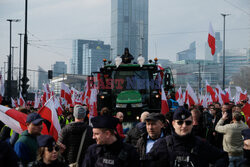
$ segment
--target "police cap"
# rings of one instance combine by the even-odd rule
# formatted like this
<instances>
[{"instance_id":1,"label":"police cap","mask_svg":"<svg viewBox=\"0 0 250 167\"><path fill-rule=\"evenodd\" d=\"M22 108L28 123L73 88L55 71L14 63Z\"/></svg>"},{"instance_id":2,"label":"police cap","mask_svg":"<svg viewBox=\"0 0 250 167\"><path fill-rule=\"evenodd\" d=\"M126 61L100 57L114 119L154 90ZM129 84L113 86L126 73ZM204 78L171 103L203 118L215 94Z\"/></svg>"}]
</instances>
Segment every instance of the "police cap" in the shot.
<instances>
[{"instance_id":1,"label":"police cap","mask_svg":"<svg viewBox=\"0 0 250 167\"><path fill-rule=\"evenodd\" d=\"M175 112L174 110L173 120L184 120L191 116L191 113L183 107L179 107Z\"/></svg>"},{"instance_id":2,"label":"police cap","mask_svg":"<svg viewBox=\"0 0 250 167\"><path fill-rule=\"evenodd\" d=\"M116 118L111 116L97 116L91 119L91 123L93 124L93 128L103 128L112 129L116 129L116 127L119 121L120 120Z\"/></svg>"},{"instance_id":3,"label":"police cap","mask_svg":"<svg viewBox=\"0 0 250 167\"><path fill-rule=\"evenodd\" d=\"M53 137L49 135L41 135L37 137L37 140L39 147L48 147L56 145L56 143Z\"/></svg>"}]
</instances>

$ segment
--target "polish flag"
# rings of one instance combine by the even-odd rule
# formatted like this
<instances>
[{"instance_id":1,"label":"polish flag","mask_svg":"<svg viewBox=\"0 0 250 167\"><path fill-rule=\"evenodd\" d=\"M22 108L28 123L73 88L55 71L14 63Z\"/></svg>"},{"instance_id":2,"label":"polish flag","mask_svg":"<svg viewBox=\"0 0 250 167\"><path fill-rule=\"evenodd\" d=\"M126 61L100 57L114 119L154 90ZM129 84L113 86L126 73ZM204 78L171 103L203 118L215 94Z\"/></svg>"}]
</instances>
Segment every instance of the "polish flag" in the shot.
<instances>
[{"instance_id":1,"label":"polish flag","mask_svg":"<svg viewBox=\"0 0 250 167\"><path fill-rule=\"evenodd\" d=\"M6 125L10 128L14 130L16 132L20 134L25 130L27 129L26 125L26 121L27 115L14 109L9 108L2 105L0 105L0 120Z\"/></svg>"},{"instance_id":2,"label":"polish flag","mask_svg":"<svg viewBox=\"0 0 250 167\"><path fill-rule=\"evenodd\" d=\"M62 115L63 111L63 109L58 100L55 96L54 99L54 101L55 107L57 111L57 113L59 116Z\"/></svg>"},{"instance_id":3,"label":"polish flag","mask_svg":"<svg viewBox=\"0 0 250 167\"><path fill-rule=\"evenodd\" d=\"M209 29L208 40L208 44L211 49L211 54L214 55L215 53L216 48L215 43L216 39L215 41L215 34L211 23L209 23Z\"/></svg>"},{"instance_id":4,"label":"polish flag","mask_svg":"<svg viewBox=\"0 0 250 167\"><path fill-rule=\"evenodd\" d=\"M175 96L177 103L178 101L179 106L183 106L184 104L182 91L181 86L176 93Z\"/></svg>"},{"instance_id":5,"label":"polish flag","mask_svg":"<svg viewBox=\"0 0 250 167\"><path fill-rule=\"evenodd\" d=\"M194 91L190 85L189 84L188 82L187 85L187 93L188 91L187 95L188 93L189 106L195 105L198 104L198 99Z\"/></svg>"},{"instance_id":6,"label":"polish flag","mask_svg":"<svg viewBox=\"0 0 250 167\"><path fill-rule=\"evenodd\" d=\"M18 105L12 97L11 96L12 108L17 108L18 106Z\"/></svg>"},{"instance_id":7,"label":"polish flag","mask_svg":"<svg viewBox=\"0 0 250 167\"><path fill-rule=\"evenodd\" d=\"M209 94L210 92L210 94L212 98L213 102L216 102L216 96L215 98L216 93L215 92L206 79L206 90Z\"/></svg>"},{"instance_id":8,"label":"polish flag","mask_svg":"<svg viewBox=\"0 0 250 167\"><path fill-rule=\"evenodd\" d=\"M208 95L206 94L203 98L202 103L201 101L201 105L205 108L209 107L208 106Z\"/></svg>"},{"instance_id":9,"label":"polish flag","mask_svg":"<svg viewBox=\"0 0 250 167\"><path fill-rule=\"evenodd\" d=\"M91 89L91 93L89 101L89 115L92 117L94 117L98 115L97 110L97 89L95 88L93 89Z\"/></svg>"},{"instance_id":10,"label":"polish flag","mask_svg":"<svg viewBox=\"0 0 250 167\"><path fill-rule=\"evenodd\" d=\"M250 104L248 101L242 108L243 113L244 113L246 120L247 123L250 129Z\"/></svg>"},{"instance_id":11,"label":"polish flag","mask_svg":"<svg viewBox=\"0 0 250 167\"><path fill-rule=\"evenodd\" d=\"M217 83L216 88L218 91L218 99L220 104L223 105L224 104L224 100L222 99L225 99L225 94L219 85Z\"/></svg>"},{"instance_id":12,"label":"polish flag","mask_svg":"<svg viewBox=\"0 0 250 167\"><path fill-rule=\"evenodd\" d=\"M240 101L248 99L247 98L247 90L244 90L246 91L242 93L241 91L240 95Z\"/></svg>"},{"instance_id":13,"label":"polish flag","mask_svg":"<svg viewBox=\"0 0 250 167\"><path fill-rule=\"evenodd\" d=\"M162 86L161 91L161 114L165 115L165 114L169 112L169 108L167 100L164 89Z\"/></svg>"},{"instance_id":14,"label":"polish flag","mask_svg":"<svg viewBox=\"0 0 250 167\"><path fill-rule=\"evenodd\" d=\"M72 104L71 93L71 92L68 86L62 82L61 85L61 97L62 97L66 100L68 104Z\"/></svg>"},{"instance_id":15,"label":"polish flag","mask_svg":"<svg viewBox=\"0 0 250 167\"><path fill-rule=\"evenodd\" d=\"M156 80L158 80L159 85L162 85L163 78L164 76L164 72L162 72L166 70L160 65L157 65L158 70L162 71L159 73L158 74L156 77Z\"/></svg>"},{"instance_id":16,"label":"polish flag","mask_svg":"<svg viewBox=\"0 0 250 167\"><path fill-rule=\"evenodd\" d=\"M25 107L26 105L25 106L25 101L22 96L21 91L19 94L19 98L18 102L19 106Z\"/></svg>"},{"instance_id":17,"label":"polish flag","mask_svg":"<svg viewBox=\"0 0 250 167\"><path fill-rule=\"evenodd\" d=\"M44 98L46 99L45 102L49 99L50 99L51 93L49 86L49 84L43 84L44 88L44 91L46 96Z\"/></svg>"},{"instance_id":18,"label":"polish flag","mask_svg":"<svg viewBox=\"0 0 250 167\"><path fill-rule=\"evenodd\" d=\"M48 134L52 136L57 141L59 133L60 133L61 128L59 122L57 113L53 100L53 98L50 98L46 103L38 112L44 120L44 124L45 123L47 127L51 127L48 130Z\"/></svg>"}]
</instances>

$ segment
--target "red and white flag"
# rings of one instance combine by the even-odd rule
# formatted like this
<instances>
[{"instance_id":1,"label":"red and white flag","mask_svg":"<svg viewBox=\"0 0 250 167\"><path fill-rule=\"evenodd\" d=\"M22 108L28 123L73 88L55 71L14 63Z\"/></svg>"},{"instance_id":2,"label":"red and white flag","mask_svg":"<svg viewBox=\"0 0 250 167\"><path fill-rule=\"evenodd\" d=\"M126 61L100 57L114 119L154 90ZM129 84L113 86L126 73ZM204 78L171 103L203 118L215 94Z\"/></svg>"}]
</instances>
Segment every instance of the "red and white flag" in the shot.
<instances>
[{"instance_id":1,"label":"red and white flag","mask_svg":"<svg viewBox=\"0 0 250 167\"><path fill-rule=\"evenodd\" d=\"M63 111L63 109L60 103L59 104L59 100L55 97L54 96L54 101L55 107L57 111L57 113L59 116L62 115Z\"/></svg>"},{"instance_id":2,"label":"red and white flag","mask_svg":"<svg viewBox=\"0 0 250 167\"><path fill-rule=\"evenodd\" d=\"M216 48L215 41L216 41L215 38L215 34L211 23L209 23L209 29L208 40L208 44L211 49L211 54L214 55L215 53Z\"/></svg>"},{"instance_id":3,"label":"red and white flag","mask_svg":"<svg viewBox=\"0 0 250 167\"><path fill-rule=\"evenodd\" d=\"M62 82L61 85L61 97L65 99L66 100L68 104L72 104L71 93L71 92L68 86Z\"/></svg>"},{"instance_id":4,"label":"red and white flag","mask_svg":"<svg viewBox=\"0 0 250 167\"><path fill-rule=\"evenodd\" d=\"M167 100L164 89L162 86L161 91L161 114L165 115L165 114L169 112L169 108Z\"/></svg>"},{"instance_id":5,"label":"red and white flag","mask_svg":"<svg viewBox=\"0 0 250 167\"><path fill-rule=\"evenodd\" d=\"M206 79L206 90L209 94L210 92L211 97L214 103L215 101L216 103L216 96L215 98L216 94L215 91L213 89L210 85Z\"/></svg>"},{"instance_id":6,"label":"red and white flag","mask_svg":"<svg viewBox=\"0 0 250 167\"><path fill-rule=\"evenodd\" d=\"M181 86L176 93L175 96L177 103L178 101L179 106L183 106L184 104L183 96Z\"/></svg>"},{"instance_id":7,"label":"red and white flag","mask_svg":"<svg viewBox=\"0 0 250 167\"><path fill-rule=\"evenodd\" d=\"M55 108L54 101L53 103L53 98L50 98L46 103L38 112L38 115L39 113L44 120L45 122L46 123L51 125L46 127L50 127L50 129L48 129L48 134L52 136L57 142L58 136L59 134L61 129L58 118L57 112Z\"/></svg>"},{"instance_id":8,"label":"red and white flag","mask_svg":"<svg viewBox=\"0 0 250 167\"><path fill-rule=\"evenodd\" d=\"M22 96L21 92L20 90L19 96L18 105L22 107L25 107L26 106L25 101Z\"/></svg>"},{"instance_id":9,"label":"red and white flag","mask_svg":"<svg viewBox=\"0 0 250 167\"><path fill-rule=\"evenodd\" d=\"M6 125L10 128L14 130L16 132L20 134L25 130L27 129L26 125L26 121L27 115L14 109L9 108L2 105L0 105L0 120Z\"/></svg>"},{"instance_id":10,"label":"red and white flag","mask_svg":"<svg viewBox=\"0 0 250 167\"><path fill-rule=\"evenodd\" d=\"M189 105L190 106L194 105L199 104L198 99L194 91L190 85L189 84L188 82L187 85L187 89L186 87L188 97Z\"/></svg>"},{"instance_id":11,"label":"red and white flag","mask_svg":"<svg viewBox=\"0 0 250 167\"><path fill-rule=\"evenodd\" d=\"M15 100L11 97L12 107L13 108L17 108L18 106L18 105Z\"/></svg>"},{"instance_id":12,"label":"red and white flag","mask_svg":"<svg viewBox=\"0 0 250 167\"><path fill-rule=\"evenodd\" d=\"M97 90L98 91L96 88L92 88L94 89L91 89L91 93L89 103L89 113L90 117L94 117L98 115L97 110L97 92L98 94Z\"/></svg>"}]
</instances>

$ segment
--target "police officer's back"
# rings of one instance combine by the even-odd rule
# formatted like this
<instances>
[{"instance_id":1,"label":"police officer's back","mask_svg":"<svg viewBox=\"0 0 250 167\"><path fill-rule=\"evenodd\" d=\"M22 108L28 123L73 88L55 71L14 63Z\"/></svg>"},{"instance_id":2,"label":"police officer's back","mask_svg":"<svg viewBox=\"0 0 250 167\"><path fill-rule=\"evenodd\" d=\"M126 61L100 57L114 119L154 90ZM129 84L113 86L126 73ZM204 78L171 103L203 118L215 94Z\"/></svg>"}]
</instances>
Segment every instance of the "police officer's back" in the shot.
<instances>
[{"instance_id":1,"label":"police officer's back","mask_svg":"<svg viewBox=\"0 0 250 167\"><path fill-rule=\"evenodd\" d=\"M250 129L244 129L246 130L242 130L241 134L242 134L244 141L244 145L243 149L244 153L244 160L240 163L239 167L249 167L250 165Z\"/></svg>"},{"instance_id":2,"label":"police officer's back","mask_svg":"<svg viewBox=\"0 0 250 167\"><path fill-rule=\"evenodd\" d=\"M81 167L106 167L110 166L115 167L122 167L139 166L139 157L134 147L128 144L122 142L118 135L115 133L115 129L118 122L118 119L110 116L99 116L92 118L91 121L93 125L93 139L95 139L97 144L91 145L88 149Z\"/></svg>"},{"instance_id":3,"label":"police officer's back","mask_svg":"<svg viewBox=\"0 0 250 167\"><path fill-rule=\"evenodd\" d=\"M174 133L171 135L164 138L160 139L156 142L151 150L148 154L147 160L148 162L145 166L168 166L172 167L175 166L179 166L190 167L188 166L208 167L210 163L221 167L228 166L228 155L224 152L216 148L205 141L201 140L201 138L195 136L191 133L193 125L192 124L192 118L191 113L184 108L180 107L175 112L173 118L173 122L172 122L174 129Z\"/></svg>"}]
</instances>

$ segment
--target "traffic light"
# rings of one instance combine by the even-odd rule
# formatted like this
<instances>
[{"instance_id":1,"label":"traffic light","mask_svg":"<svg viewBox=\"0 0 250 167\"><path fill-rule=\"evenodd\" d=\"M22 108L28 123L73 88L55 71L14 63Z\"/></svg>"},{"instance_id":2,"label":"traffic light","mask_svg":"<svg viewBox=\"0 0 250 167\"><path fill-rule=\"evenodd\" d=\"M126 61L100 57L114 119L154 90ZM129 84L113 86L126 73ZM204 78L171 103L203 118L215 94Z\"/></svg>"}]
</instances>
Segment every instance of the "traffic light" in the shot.
<instances>
[{"instance_id":1,"label":"traffic light","mask_svg":"<svg viewBox=\"0 0 250 167\"><path fill-rule=\"evenodd\" d=\"M52 70L48 70L48 79L52 79L53 77L53 71Z\"/></svg>"}]
</instances>

